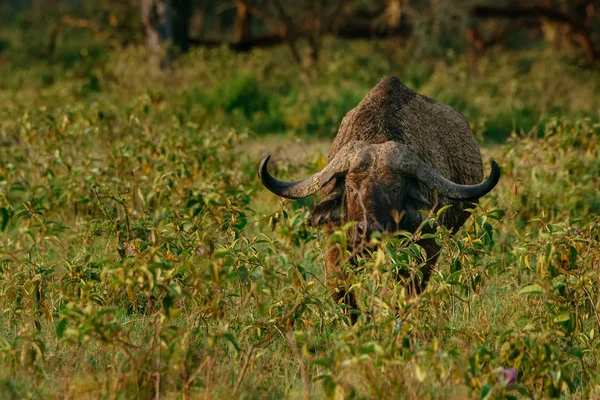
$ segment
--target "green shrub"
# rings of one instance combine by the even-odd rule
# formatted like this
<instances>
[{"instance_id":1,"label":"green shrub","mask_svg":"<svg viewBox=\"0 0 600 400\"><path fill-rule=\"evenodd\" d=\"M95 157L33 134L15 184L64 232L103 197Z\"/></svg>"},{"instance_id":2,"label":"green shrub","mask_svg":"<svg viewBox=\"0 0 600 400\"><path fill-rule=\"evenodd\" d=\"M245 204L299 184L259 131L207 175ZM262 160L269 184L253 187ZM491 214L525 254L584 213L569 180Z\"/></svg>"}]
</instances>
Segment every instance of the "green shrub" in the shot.
<instances>
[{"instance_id":1,"label":"green shrub","mask_svg":"<svg viewBox=\"0 0 600 400\"><path fill-rule=\"evenodd\" d=\"M256 177L257 153L285 151L294 162L279 162L274 173L288 180L322 169L322 156L344 113L355 105L396 59L367 42L332 44L312 76L294 79L299 70L282 49L237 55L226 49L197 50L177 61L171 72L157 70L143 48L111 53L105 63L63 67L50 64L12 71L0 89L0 397L157 397L211 397L502 398L596 398L600 394L598 361L600 276L599 127L596 122L593 72L581 72L583 83L565 66L547 64L541 56L517 72L537 79L517 79L511 57L481 60L481 77L473 79L461 58L450 58L418 68L419 60L398 69L430 96L445 99L467 114L479 134L501 138L516 129L506 143L483 148L484 160L496 159L503 169L499 186L476 207L464 228L453 235L442 227L429 236L444 246L427 291L413 298L397 278L398 272L417 274L425 259L414 235L374 236L372 254L364 257L357 268L346 266L360 307L356 324L352 324L345 306L333 303L327 290L323 251L328 244L345 245L344 226L328 235L305 224L313 199L282 202L263 188ZM589 114L589 118L556 118L577 113ZM523 129L539 121L540 131ZM436 227L437 214L426 221Z\"/></svg>"}]
</instances>

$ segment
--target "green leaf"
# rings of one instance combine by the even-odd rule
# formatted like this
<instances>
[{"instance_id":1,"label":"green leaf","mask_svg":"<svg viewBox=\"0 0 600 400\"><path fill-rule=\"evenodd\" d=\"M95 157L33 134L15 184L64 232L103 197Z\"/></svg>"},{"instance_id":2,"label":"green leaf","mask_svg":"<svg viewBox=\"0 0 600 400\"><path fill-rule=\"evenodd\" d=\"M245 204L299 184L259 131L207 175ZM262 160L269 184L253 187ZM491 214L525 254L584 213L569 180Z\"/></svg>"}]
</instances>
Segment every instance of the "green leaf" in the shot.
<instances>
[{"instance_id":1,"label":"green leaf","mask_svg":"<svg viewBox=\"0 0 600 400\"><path fill-rule=\"evenodd\" d=\"M489 398L492 393L493 386L488 384L484 384L482 388L480 399L483 400Z\"/></svg>"},{"instance_id":2,"label":"green leaf","mask_svg":"<svg viewBox=\"0 0 600 400\"><path fill-rule=\"evenodd\" d=\"M320 365L326 368L331 370L333 367L333 365L329 360L320 358L322 359L317 359L313 360L313 364L318 365Z\"/></svg>"},{"instance_id":3,"label":"green leaf","mask_svg":"<svg viewBox=\"0 0 600 400\"><path fill-rule=\"evenodd\" d=\"M583 358L584 353L583 352L581 349L576 348L572 348L568 350L568 354L575 357L579 358Z\"/></svg>"},{"instance_id":4,"label":"green leaf","mask_svg":"<svg viewBox=\"0 0 600 400\"><path fill-rule=\"evenodd\" d=\"M239 355L240 351L240 348L234 336L230 333L226 333L222 336L226 339L231 343Z\"/></svg>"},{"instance_id":5,"label":"green leaf","mask_svg":"<svg viewBox=\"0 0 600 400\"><path fill-rule=\"evenodd\" d=\"M529 398L533 398L530 394L523 386L519 385L514 385L510 387L510 390L514 390L518 392L520 394Z\"/></svg>"},{"instance_id":6,"label":"green leaf","mask_svg":"<svg viewBox=\"0 0 600 400\"><path fill-rule=\"evenodd\" d=\"M170 296L165 296L162 301L165 314L169 318L171 314L170 313L173 303L173 298Z\"/></svg>"},{"instance_id":7,"label":"green leaf","mask_svg":"<svg viewBox=\"0 0 600 400\"><path fill-rule=\"evenodd\" d=\"M505 216L505 212L503 209L499 208L494 208L488 212L488 218L497 220L498 221Z\"/></svg>"},{"instance_id":8,"label":"green leaf","mask_svg":"<svg viewBox=\"0 0 600 400\"><path fill-rule=\"evenodd\" d=\"M1 208L0 209L0 213L2 216L2 220L0 224L0 231L4 231L5 230L9 220L10 216L10 215L7 209L3 207Z\"/></svg>"},{"instance_id":9,"label":"green leaf","mask_svg":"<svg viewBox=\"0 0 600 400\"><path fill-rule=\"evenodd\" d=\"M570 313L567 311L563 311L558 314L558 315L554 320L554 322L559 323L570 321L571 319Z\"/></svg>"},{"instance_id":10,"label":"green leaf","mask_svg":"<svg viewBox=\"0 0 600 400\"><path fill-rule=\"evenodd\" d=\"M385 353L384 352L380 345L376 343L369 343L359 348L359 353L362 354L372 354L374 353L378 355L382 355Z\"/></svg>"},{"instance_id":11,"label":"green leaf","mask_svg":"<svg viewBox=\"0 0 600 400\"><path fill-rule=\"evenodd\" d=\"M450 274L446 279L447 282L452 285L460 284L460 283L459 279L462 273L463 272L459 270Z\"/></svg>"},{"instance_id":12,"label":"green leaf","mask_svg":"<svg viewBox=\"0 0 600 400\"><path fill-rule=\"evenodd\" d=\"M56 327L56 333L58 338L62 338L66 329L67 325L67 320L64 318L60 320Z\"/></svg>"},{"instance_id":13,"label":"green leaf","mask_svg":"<svg viewBox=\"0 0 600 400\"><path fill-rule=\"evenodd\" d=\"M439 218L441 214L442 214L447 210L452 207L451 203L440 208L436 213L436 217L438 217Z\"/></svg>"},{"instance_id":14,"label":"green leaf","mask_svg":"<svg viewBox=\"0 0 600 400\"><path fill-rule=\"evenodd\" d=\"M169 294L175 299L180 298L182 295L182 290L179 284L172 282L168 287Z\"/></svg>"},{"instance_id":15,"label":"green leaf","mask_svg":"<svg viewBox=\"0 0 600 400\"><path fill-rule=\"evenodd\" d=\"M545 250L544 259L544 264L547 265L549 261L551 255L553 251L552 241L549 241L546 246Z\"/></svg>"},{"instance_id":16,"label":"green leaf","mask_svg":"<svg viewBox=\"0 0 600 400\"><path fill-rule=\"evenodd\" d=\"M539 294L543 293L543 288L538 284L532 284L522 288L519 292L519 294Z\"/></svg>"},{"instance_id":17,"label":"green leaf","mask_svg":"<svg viewBox=\"0 0 600 400\"><path fill-rule=\"evenodd\" d=\"M484 223L483 227L488 236L491 238L493 237L493 227L489 222L485 222L487 223Z\"/></svg>"},{"instance_id":18,"label":"green leaf","mask_svg":"<svg viewBox=\"0 0 600 400\"><path fill-rule=\"evenodd\" d=\"M462 266L459 258L456 258L453 262L451 268L452 273L459 272L462 270Z\"/></svg>"},{"instance_id":19,"label":"green leaf","mask_svg":"<svg viewBox=\"0 0 600 400\"><path fill-rule=\"evenodd\" d=\"M576 249L574 246L570 246L569 249L569 257L568 255L569 263L571 268L575 267L576 262L577 260L577 256L578 254Z\"/></svg>"}]
</instances>

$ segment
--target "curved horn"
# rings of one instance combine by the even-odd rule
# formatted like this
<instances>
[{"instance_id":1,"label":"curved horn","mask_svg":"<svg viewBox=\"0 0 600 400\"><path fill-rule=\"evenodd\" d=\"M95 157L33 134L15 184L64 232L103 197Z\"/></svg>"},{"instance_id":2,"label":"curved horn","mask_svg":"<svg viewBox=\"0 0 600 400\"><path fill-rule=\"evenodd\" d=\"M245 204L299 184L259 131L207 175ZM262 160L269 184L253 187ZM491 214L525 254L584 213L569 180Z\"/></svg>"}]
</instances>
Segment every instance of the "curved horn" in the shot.
<instances>
[{"instance_id":1,"label":"curved horn","mask_svg":"<svg viewBox=\"0 0 600 400\"><path fill-rule=\"evenodd\" d=\"M491 173L485 181L479 184L471 185L461 185L448 180L442 176L425 163L426 168L422 168L417 172L416 176L418 180L430 187L437 187L439 194L444 197L455 200L474 200L484 196L494 188L498 182L500 177L500 169L497 163L491 160Z\"/></svg>"},{"instance_id":2,"label":"curved horn","mask_svg":"<svg viewBox=\"0 0 600 400\"><path fill-rule=\"evenodd\" d=\"M500 169L498 165L495 161L491 162L491 172L488 178L482 183L473 185L464 185L455 183L445 178L421 159L404 145L394 143L389 145L386 154L388 161L392 167L402 173L412 176L431 189L437 188L439 195L449 199L458 200L474 200L479 198L490 192L494 188L498 182L500 177Z\"/></svg>"},{"instance_id":3,"label":"curved horn","mask_svg":"<svg viewBox=\"0 0 600 400\"><path fill-rule=\"evenodd\" d=\"M285 198L298 199L312 195L321 189L332 179L339 176L345 175L357 158L358 154L367 146L362 142L352 142L342 148L326 167L321 171L316 173L304 180L293 182L280 181L269 174L267 167L270 155L263 158L260 163L258 173L259 178L264 186L273 193Z\"/></svg>"}]
</instances>

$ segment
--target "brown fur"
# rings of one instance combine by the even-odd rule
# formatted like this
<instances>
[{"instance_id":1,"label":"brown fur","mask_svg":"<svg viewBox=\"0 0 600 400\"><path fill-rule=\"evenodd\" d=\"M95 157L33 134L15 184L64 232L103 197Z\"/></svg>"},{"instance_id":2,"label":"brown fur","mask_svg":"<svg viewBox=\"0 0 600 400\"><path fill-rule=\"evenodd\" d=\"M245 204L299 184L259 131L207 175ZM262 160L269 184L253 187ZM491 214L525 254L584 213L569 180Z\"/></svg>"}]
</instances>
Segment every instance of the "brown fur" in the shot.
<instances>
[{"instance_id":1,"label":"brown fur","mask_svg":"<svg viewBox=\"0 0 600 400\"><path fill-rule=\"evenodd\" d=\"M347 143L358 141L375 144L391 141L399 142L405 145L445 178L460 184L477 184L483 180L482 161L478 143L464 116L451 107L421 95L404 86L397 78L386 75L366 96L361 102L344 117L328 157L329 163ZM310 220L313 225L330 225L348 221L363 221L363 233L354 228L352 242L356 245L360 236L367 237L372 231L381 229L390 231L398 227L413 231L420 221L417 210L423 206L407 195L411 188L418 188L431 205L435 203L434 194L430 189L409 178L397 176L380 164L366 160L363 167L331 182L321 190L322 201L313 211ZM327 250L326 259L329 283L334 299L355 307L356 301L346 290L339 249L334 246ZM455 231L465 222L469 215L464 209L472 206L472 202L456 201L439 198L437 204L437 209L447 204L454 206L444 214L441 223ZM426 250L428 258L427 267L423 270L424 280L415 283L417 293L423 289L438 256L440 247L431 240L420 243ZM397 226L390 226L398 213L404 214L404 220ZM333 195L343 189L344 196ZM392 187L396 188L398 193L392 193ZM355 190L348 194L349 188Z\"/></svg>"}]
</instances>

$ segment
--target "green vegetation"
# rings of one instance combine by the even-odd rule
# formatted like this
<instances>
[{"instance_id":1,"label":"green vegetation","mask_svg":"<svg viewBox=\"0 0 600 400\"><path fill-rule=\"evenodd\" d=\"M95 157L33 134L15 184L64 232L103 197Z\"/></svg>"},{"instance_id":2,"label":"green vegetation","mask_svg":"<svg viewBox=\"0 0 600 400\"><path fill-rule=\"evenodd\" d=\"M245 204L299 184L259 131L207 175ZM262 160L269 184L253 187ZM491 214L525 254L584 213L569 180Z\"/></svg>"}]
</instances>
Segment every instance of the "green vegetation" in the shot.
<instances>
[{"instance_id":1,"label":"green vegetation","mask_svg":"<svg viewBox=\"0 0 600 400\"><path fill-rule=\"evenodd\" d=\"M465 58L450 53L442 60L417 60L382 43L327 41L316 69L300 70L283 48L237 55L225 49L194 50L178 59L171 70L160 70L144 50L80 51L69 64L50 61L28 66L0 63L0 329L0 398L149 398L159 392L164 398L392 398L486 398L545 397L592 398L600 396L600 151L600 77L597 71L579 69L535 49L481 58L479 77L470 77ZM499 187L485 197L466 226L455 237L442 230L435 234L445 249L428 289L420 298L410 298L392 276L397 268L414 268L422 262L422 253L409 236L374 239L381 245L351 277L363 313L352 327L343 307L330 302L322 252L328 240L344 241L340 230L330 238L304 223L313 200L283 202L262 188L255 175L259 156L273 152L277 177L295 178L319 169L340 120L385 73L397 76L414 89L450 104L466 114L483 143L484 162L495 158L504 169ZM506 383L509 368L517 369L516 385Z\"/></svg>"}]
</instances>

